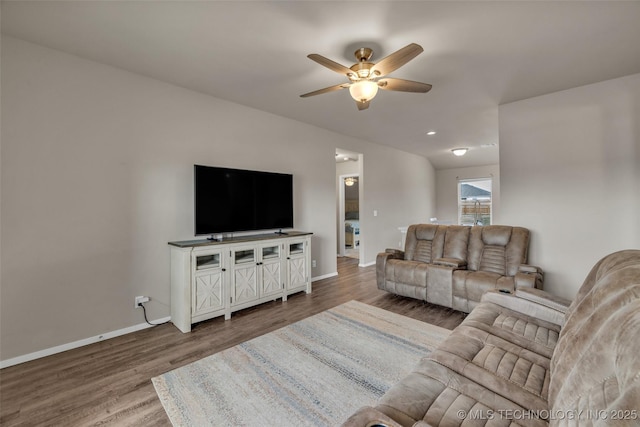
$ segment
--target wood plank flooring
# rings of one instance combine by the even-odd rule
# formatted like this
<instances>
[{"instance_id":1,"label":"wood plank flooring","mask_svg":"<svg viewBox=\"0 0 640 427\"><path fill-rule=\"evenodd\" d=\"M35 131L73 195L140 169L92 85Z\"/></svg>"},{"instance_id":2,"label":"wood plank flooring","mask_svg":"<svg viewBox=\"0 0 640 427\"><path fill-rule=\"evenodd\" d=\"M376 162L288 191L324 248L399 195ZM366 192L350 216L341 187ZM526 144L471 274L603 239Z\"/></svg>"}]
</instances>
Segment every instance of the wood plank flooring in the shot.
<instances>
[{"instance_id":1,"label":"wood plank flooring","mask_svg":"<svg viewBox=\"0 0 640 427\"><path fill-rule=\"evenodd\" d=\"M314 282L312 294L299 293L291 296L287 302L275 301L234 313L230 321L217 318L195 325L191 333L183 334L170 323L0 370L0 426L77 426L100 425L125 426L171 426L150 379L161 374L338 305L353 299L391 311L450 329L456 327L463 319L462 313L407 298L391 295L376 288L374 267L358 268L358 259L338 258L338 277Z\"/></svg>"}]
</instances>

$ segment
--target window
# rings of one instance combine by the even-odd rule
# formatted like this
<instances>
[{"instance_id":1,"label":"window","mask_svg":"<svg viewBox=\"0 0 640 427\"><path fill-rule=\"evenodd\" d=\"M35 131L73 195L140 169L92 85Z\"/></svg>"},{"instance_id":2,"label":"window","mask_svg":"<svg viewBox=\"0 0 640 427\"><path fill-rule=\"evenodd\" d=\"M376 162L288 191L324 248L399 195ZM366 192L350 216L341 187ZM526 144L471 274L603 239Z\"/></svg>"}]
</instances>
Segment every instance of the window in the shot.
<instances>
[{"instance_id":1,"label":"window","mask_svg":"<svg viewBox=\"0 0 640 427\"><path fill-rule=\"evenodd\" d=\"M492 178L483 178L481 179L458 180L458 224L463 225L491 225L492 201Z\"/></svg>"}]
</instances>

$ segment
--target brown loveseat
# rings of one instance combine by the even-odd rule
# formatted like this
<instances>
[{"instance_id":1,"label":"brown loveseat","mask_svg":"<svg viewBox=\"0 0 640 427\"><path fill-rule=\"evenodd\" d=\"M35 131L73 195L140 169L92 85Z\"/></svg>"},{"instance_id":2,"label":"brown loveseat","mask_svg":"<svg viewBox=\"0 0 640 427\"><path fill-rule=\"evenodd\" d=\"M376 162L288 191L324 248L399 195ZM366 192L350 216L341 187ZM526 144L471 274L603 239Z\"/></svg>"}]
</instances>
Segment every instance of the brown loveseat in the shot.
<instances>
[{"instance_id":1,"label":"brown loveseat","mask_svg":"<svg viewBox=\"0 0 640 427\"><path fill-rule=\"evenodd\" d=\"M364 407L347 420L345 427L360 427L376 425L397 426L528 426L535 427L560 426L640 426L640 269L640 250L627 250L608 255L594 266L571 304L538 289L523 289L509 295L490 290L483 296L482 301L436 350L422 360L411 374L387 391L375 407Z\"/></svg>"},{"instance_id":2,"label":"brown loveseat","mask_svg":"<svg viewBox=\"0 0 640 427\"><path fill-rule=\"evenodd\" d=\"M419 224L408 227L404 251L390 249L377 255L376 265L377 287L392 293L419 299L469 313L479 302L483 293L490 289L500 289L511 292L521 288L542 288L543 276L541 268L526 265L530 234L527 228L497 225L485 226L450 226L427 224Z\"/></svg>"}]
</instances>

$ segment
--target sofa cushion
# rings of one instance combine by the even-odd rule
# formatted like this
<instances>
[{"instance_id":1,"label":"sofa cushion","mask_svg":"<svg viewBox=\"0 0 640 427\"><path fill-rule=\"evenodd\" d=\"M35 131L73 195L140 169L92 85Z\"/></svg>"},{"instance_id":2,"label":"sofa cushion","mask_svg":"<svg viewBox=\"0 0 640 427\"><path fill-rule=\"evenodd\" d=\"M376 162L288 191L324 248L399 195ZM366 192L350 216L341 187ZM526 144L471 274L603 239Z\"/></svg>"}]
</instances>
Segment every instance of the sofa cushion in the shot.
<instances>
[{"instance_id":1,"label":"sofa cushion","mask_svg":"<svg viewBox=\"0 0 640 427\"><path fill-rule=\"evenodd\" d=\"M442 258L450 258L460 260L466 262L468 251L468 244L470 231L470 227L464 226L457 226L453 225L447 227L444 239L444 244Z\"/></svg>"},{"instance_id":2,"label":"sofa cushion","mask_svg":"<svg viewBox=\"0 0 640 427\"><path fill-rule=\"evenodd\" d=\"M433 260L433 255L432 257L434 251L433 246L433 240L417 240L414 251L413 256L413 260L425 263L431 263Z\"/></svg>"},{"instance_id":3,"label":"sofa cushion","mask_svg":"<svg viewBox=\"0 0 640 427\"><path fill-rule=\"evenodd\" d=\"M503 339L525 349L532 351L547 358L551 358L557 343L560 331L560 326L534 317L528 316L493 303L483 302L474 309L465 320L464 324Z\"/></svg>"},{"instance_id":4,"label":"sofa cushion","mask_svg":"<svg viewBox=\"0 0 640 427\"><path fill-rule=\"evenodd\" d=\"M483 295L487 290L494 289L503 289L513 291L515 286L514 277L505 276L494 272L482 271L458 270L453 271L452 292L455 303L456 299L461 306L454 306L453 308L467 312L470 312L480 301Z\"/></svg>"},{"instance_id":5,"label":"sofa cushion","mask_svg":"<svg viewBox=\"0 0 640 427\"><path fill-rule=\"evenodd\" d=\"M458 426L462 425L485 426L508 426L547 427L546 421L540 419L521 417L517 421L512 419L525 412L525 408L500 395L430 359L424 358L415 370L385 393L375 408L404 426L420 425L443 426Z\"/></svg>"},{"instance_id":6,"label":"sofa cushion","mask_svg":"<svg viewBox=\"0 0 640 427\"><path fill-rule=\"evenodd\" d=\"M483 253L481 257L480 264L478 269L482 271L491 272L500 275L506 274L506 265L505 261L506 257L506 246L492 245L486 244L483 249Z\"/></svg>"},{"instance_id":7,"label":"sofa cushion","mask_svg":"<svg viewBox=\"0 0 640 427\"><path fill-rule=\"evenodd\" d=\"M535 410L545 410L549 407L547 400L549 380L549 369L550 359L501 338L468 326L460 326L428 357L433 360L501 395L519 404Z\"/></svg>"},{"instance_id":8,"label":"sofa cushion","mask_svg":"<svg viewBox=\"0 0 640 427\"><path fill-rule=\"evenodd\" d=\"M486 271L508 276L514 276L518 271L519 265L526 263L529 240L529 230L525 228L497 225L479 227L472 227L470 231L468 261L468 269L474 271Z\"/></svg>"},{"instance_id":9,"label":"sofa cushion","mask_svg":"<svg viewBox=\"0 0 640 427\"><path fill-rule=\"evenodd\" d=\"M404 283L408 285L415 286L426 287L427 283L427 275L428 265L422 262L416 261L410 261L391 259L387 261L386 279L395 282Z\"/></svg>"},{"instance_id":10,"label":"sofa cushion","mask_svg":"<svg viewBox=\"0 0 640 427\"><path fill-rule=\"evenodd\" d=\"M442 227L434 224L415 224L408 227L405 244L405 260L413 261L417 261L425 263L431 263L434 259L442 257L442 248L444 243L444 239L446 227Z\"/></svg>"}]
</instances>

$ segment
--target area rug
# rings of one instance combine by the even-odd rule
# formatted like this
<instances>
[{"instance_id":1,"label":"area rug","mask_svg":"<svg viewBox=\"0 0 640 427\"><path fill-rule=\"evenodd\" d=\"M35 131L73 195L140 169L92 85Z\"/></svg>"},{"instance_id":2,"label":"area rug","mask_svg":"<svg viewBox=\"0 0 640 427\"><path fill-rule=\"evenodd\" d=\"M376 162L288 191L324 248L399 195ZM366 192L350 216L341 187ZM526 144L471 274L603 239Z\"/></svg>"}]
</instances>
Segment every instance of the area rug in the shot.
<instances>
[{"instance_id":1,"label":"area rug","mask_svg":"<svg viewBox=\"0 0 640 427\"><path fill-rule=\"evenodd\" d=\"M449 330L419 321L355 301L352 301L151 379L173 426L338 426L361 406L374 404L389 388L412 370L420 360L448 336Z\"/></svg>"}]
</instances>

